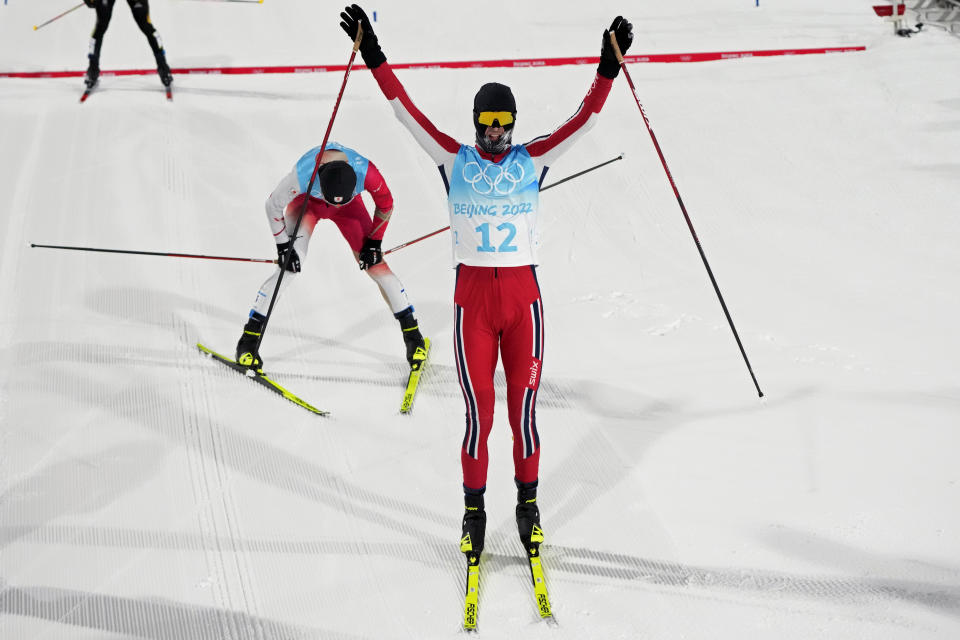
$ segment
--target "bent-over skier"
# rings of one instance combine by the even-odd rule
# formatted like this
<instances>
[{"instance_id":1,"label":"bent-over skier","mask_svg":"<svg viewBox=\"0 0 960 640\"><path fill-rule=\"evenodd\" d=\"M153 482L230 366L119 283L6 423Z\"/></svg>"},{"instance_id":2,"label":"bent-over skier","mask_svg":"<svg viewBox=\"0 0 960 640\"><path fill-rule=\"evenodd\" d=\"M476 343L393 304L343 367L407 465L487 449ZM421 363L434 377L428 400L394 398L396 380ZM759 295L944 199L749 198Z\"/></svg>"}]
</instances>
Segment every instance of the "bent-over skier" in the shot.
<instances>
[{"instance_id":1,"label":"bent-over skier","mask_svg":"<svg viewBox=\"0 0 960 640\"><path fill-rule=\"evenodd\" d=\"M426 345L403 285L384 260L381 245L394 205L390 190L375 164L352 149L330 141L326 146L311 192L306 194L321 148L316 147L306 152L277 186L266 201L266 215L276 243L279 261L278 269L261 285L236 349L236 361L251 369L262 370L262 361L257 348L282 265L290 256L281 286L282 291L301 270L301 260L305 259L313 230L320 219L332 220L349 245L358 264L378 286L391 311L401 326L407 360L411 367L426 360ZM371 217L360 195L365 190L372 198L376 209ZM306 198L308 202L296 238L290 238Z\"/></svg>"}]
</instances>

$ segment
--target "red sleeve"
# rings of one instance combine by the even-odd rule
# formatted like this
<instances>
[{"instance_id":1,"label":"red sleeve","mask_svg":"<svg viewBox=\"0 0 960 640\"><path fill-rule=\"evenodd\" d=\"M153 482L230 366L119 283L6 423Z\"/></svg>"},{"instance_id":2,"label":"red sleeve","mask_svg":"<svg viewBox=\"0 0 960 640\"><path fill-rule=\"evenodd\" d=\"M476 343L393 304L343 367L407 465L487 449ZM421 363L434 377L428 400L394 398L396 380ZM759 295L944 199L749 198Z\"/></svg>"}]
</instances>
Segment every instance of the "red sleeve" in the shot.
<instances>
[{"instance_id":1,"label":"red sleeve","mask_svg":"<svg viewBox=\"0 0 960 640\"><path fill-rule=\"evenodd\" d=\"M597 74L584 99L575 114L549 135L539 137L526 144L527 150L534 159L540 158L544 166L550 165L554 159L564 152L584 133L594 124L597 115L602 108L610 91L613 81Z\"/></svg>"},{"instance_id":2,"label":"red sleeve","mask_svg":"<svg viewBox=\"0 0 960 640\"><path fill-rule=\"evenodd\" d=\"M381 174L373 162L368 161L368 165L363 187L373 198L376 210L374 214L373 224L369 237L373 239L382 240L389 222L389 215L383 221L376 216L377 211L389 214L393 207L393 200L391 192Z\"/></svg>"},{"instance_id":3,"label":"red sleeve","mask_svg":"<svg viewBox=\"0 0 960 640\"><path fill-rule=\"evenodd\" d=\"M368 192L373 198L376 208L381 211L390 211L393 207L393 200L392 195L382 175L372 161L369 161L364 183L364 190Z\"/></svg>"},{"instance_id":4,"label":"red sleeve","mask_svg":"<svg viewBox=\"0 0 960 640\"><path fill-rule=\"evenodd\" d=\"M410 131L418 143L422 146L438 165L443 165L456 155L460 147L460 143L450 136L440 131L436 127L414 104L387 62L372 70L373 75L385 96L391 104L397 117Z\"/></svg>"}]
</instances>

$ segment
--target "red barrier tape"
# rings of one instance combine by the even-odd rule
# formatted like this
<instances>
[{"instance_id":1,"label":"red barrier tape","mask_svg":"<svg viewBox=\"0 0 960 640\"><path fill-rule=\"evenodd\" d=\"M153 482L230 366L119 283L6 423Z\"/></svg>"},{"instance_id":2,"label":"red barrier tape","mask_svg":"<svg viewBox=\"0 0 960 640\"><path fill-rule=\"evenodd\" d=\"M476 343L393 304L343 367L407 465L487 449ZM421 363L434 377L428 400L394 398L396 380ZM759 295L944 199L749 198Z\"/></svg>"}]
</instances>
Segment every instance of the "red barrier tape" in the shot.
<instances>
[{"instance_id":1,"label":"red barrier tape","mask_svg":"<svg viewBox=\"0 0 960 640\"><path fill-rule=\"evenodd\" d=\"M626 63L661 63L694 62L763 57L855 52L864 51L865 46L847 47L743 51L670 54L653 54L624 56ZM577 65L596 65L600 57L581 57L514 59L412 63L390 63L393 69L450 69L507 67L514 68ZM173 69L173 74L227 75L341 72L347 69L345 65L324 66L288 66L181 68ZM38 72L0 72L0 77L27 78L58 78L83 76L85 71L42 71ZM127 70L101 71L101 77L134 75L149 75L157 72L153 69L129 69Z\"/></svg>"}]
</instances>

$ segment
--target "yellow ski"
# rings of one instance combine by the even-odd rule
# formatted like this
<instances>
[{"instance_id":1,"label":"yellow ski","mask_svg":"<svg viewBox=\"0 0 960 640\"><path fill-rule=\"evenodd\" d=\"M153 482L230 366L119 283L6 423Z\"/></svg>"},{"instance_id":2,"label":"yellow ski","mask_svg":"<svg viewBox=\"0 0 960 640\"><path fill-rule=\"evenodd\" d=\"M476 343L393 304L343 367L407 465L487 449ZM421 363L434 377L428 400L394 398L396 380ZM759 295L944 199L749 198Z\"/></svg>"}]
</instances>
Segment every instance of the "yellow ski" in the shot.
<instances>
[{"instance_id":1,"label":"yellow ski","mask_svg":"<svg viewBox=\"0 0 960 640\"><path fill-rule=\"evenodd\" d=\"M248 368L227 357L212 350L197 342L197 348L205 355L227 366L248 378L260 384L266 388L280 395L291 402L317 415L324 416L329 415L328 411L316 408L289 391L266 375Z\"/></svg>"},{"instance_id":2,"label":"yellow ski","mask_svg":"<svg viewBox=\"0 0 960 640\"><path fill-rule=\"evenodd\" d=\"M431 343L429 338L424 338L425 345L423 349L418 348L417 352L414 356L415 362L411 367L403 399L401 405L400 412L404 414L411 413L420 378L420 377L427 363Z\"/></svg>"},{"instance_id":3,"label":"yellow ski","mask_svg":"<svg viewBox=\"0 0 960 640\"><path fill-rule=\"evenodd\" d=\"M543 618L550 622L554 622L543 570L539 553L539 549L535 547L528 549L531 574L534 588L534 593L539 614Z\"/></svg>"},{"instance_id":4,"label":"yellow ski","mask_svg":"<svg viewBox=\"0 0 960 640\"><path fill-rule=\"evenodd\" d=\"M464 631L469 632L477 632L477 625L479 598L479 555L470 555L466 558L468 560L463 625Z\"/></svg>"}]
</instances>

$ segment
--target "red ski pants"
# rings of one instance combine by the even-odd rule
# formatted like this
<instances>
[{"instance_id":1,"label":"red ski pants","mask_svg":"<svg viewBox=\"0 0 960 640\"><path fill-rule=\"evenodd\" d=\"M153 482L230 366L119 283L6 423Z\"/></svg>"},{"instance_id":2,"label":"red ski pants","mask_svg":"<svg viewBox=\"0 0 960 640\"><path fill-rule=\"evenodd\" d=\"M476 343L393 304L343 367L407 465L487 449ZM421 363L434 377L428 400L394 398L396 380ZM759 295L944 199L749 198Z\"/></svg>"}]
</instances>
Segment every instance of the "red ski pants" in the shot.
<instances>
[{"instance_id":1,"label":"red ski pants","mask_svg":"<svg viewBox=\"0 0 960 640\"><path fill-rule=\"evenodd\" d=\"M513 457L516 480L526 483L537 480L540 450L535 411L536 397L540 381L544 341L542 305L534 266L510 267L474 267L460 264L458 268L454 299L455 303L454 346L457 371L466 406L466 429L461 452L464 488L485 489L488 464L487 440L492 427L495 401L494 376L499 354L502 358L507 388L507 412L513 435Z\"/></svg>"},{"instance_id":2,"label":"red ski pants","mask_svg":"<svg viewBox=\"0 0 960 640\"><path fill-rule=\"evenodd\" d=\"M364 240L370 233L373 227L373 220L360 196L356 196L347 204L338 207L329 205L325 201L311 197L301 223L301 229L304 233L297 232L301 235L311 236L317 223L321 219L327 219L332 220L353 251L360 251ZM285 208L284 214L287 233L292 233L302 206L305 195L301 193L291 201Z\"/></svg>"}]
</instances>

